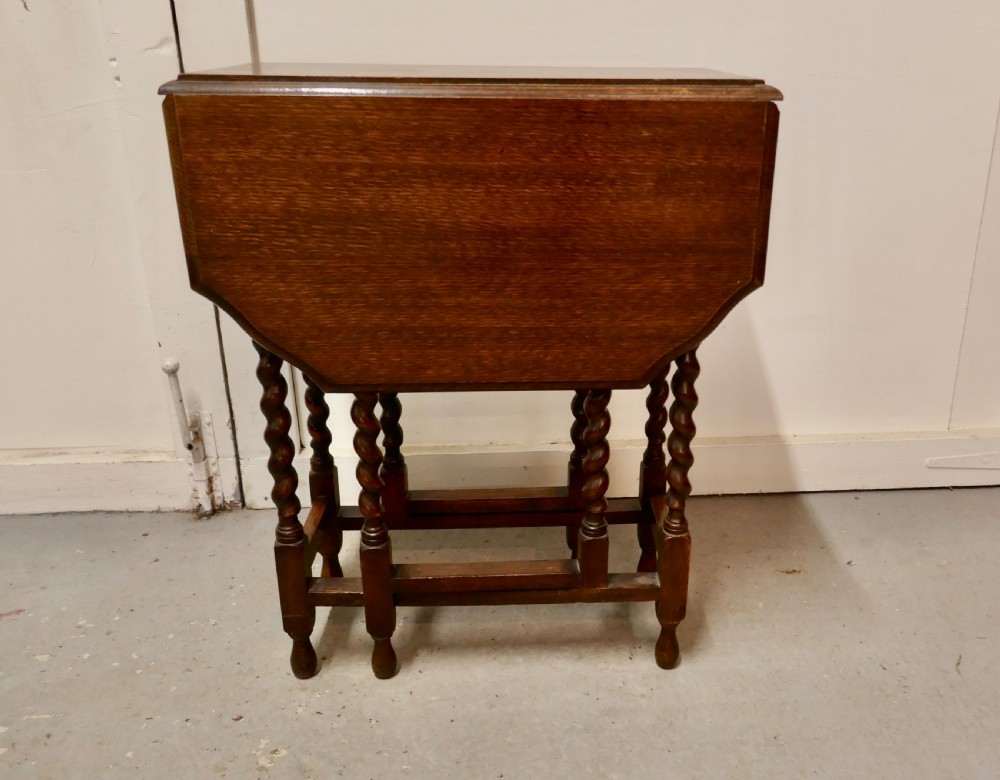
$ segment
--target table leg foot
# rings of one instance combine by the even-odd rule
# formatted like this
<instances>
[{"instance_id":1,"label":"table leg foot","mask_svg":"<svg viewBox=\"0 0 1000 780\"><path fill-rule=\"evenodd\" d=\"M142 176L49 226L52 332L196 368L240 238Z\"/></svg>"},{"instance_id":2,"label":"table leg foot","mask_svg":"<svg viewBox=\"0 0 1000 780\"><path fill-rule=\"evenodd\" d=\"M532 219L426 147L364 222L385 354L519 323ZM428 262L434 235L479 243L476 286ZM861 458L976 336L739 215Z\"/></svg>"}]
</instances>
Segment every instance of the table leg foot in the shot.
<instances>
[{"instance_id":1,"label":"table leg foot","mask_svg":"<svg viewBox=\"0 0 1000 780\"><path fill-rule=\"evenodd\" d=\"M655 647L655 659L658 666L662 669L669 670L677 667L680 661L680 655L679 646L676 634L676 625L661 626L661 631Z\"/></svg>"},{"instance_id":2,"label":"table leg foot","mask_svg":"<svg viewBox=\"0 0 1000 780\"><path fill-rule=\"evenodd\" d=\"M293 643L290 659L291 667L294 675L300 679L307 679L312 677L316 674L318 666L318 658L309 636L292 637Z\"/></svg>"},{"instance_id":3,"label":"table leg foot","mask_svg":"<svg viewBox=\"0 0 1000 780\"><path fill-rule=\"evenodd\" d=\"M380 679L388 679L394 677L398 671L399 667L397 657L391 643L391 638L386 638L382 639L375 639L372 652L371 663L373 671L376 677Z\"/></svg>"}]
</instances>

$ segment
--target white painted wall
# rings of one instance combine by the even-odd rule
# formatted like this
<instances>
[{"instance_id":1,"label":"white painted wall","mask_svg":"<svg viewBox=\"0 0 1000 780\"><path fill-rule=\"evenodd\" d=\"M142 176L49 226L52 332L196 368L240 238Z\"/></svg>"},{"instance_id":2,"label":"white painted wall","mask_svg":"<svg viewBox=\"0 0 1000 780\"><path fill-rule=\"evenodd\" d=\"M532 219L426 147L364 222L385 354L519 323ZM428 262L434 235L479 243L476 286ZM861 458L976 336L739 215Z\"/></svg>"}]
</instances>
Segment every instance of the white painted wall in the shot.
<instances>
[{"instance_id":1,"label":"white painted wall","mask_svg":"<svg viewBox=\"0 0 1000 780\"><path fill-rule=\"evenodd\" d=\"M989 180L978 237L977 251L970 292L950 426L955 430L1000 427L1000 114L998 116Z\"/></svg>"},{"instance_id":2,"label":"white painted wall","mask_svg":"<svg viewBox=\"0 0 1000 780\"><path fill-rule=\"evenodd\" d=\"M173 450L171 431L159 393L154 332L133 215L130 180L122 149L114 71L109 62L98 1L51 4L37 3L29 12L19 3L0 4L0 64L4 104L0 119L0 232L3 256L3 283L0 289L0 325L3 335L6 380L0 386L0 409L4 410L0 445L5 449L103 448L108 449Z\"/></svg>"},{"instance_id":3,"label":"white painted wall","mask_svg":"<svg viewBox=\"0 0 1000 780\"><path fill-rule=\"evenodd\" d=\"M994 153L1000 90L1000 8L994 0L933 4L852 0L823 5L779 0L750 4L724 0L695 4L664 0L423 0L418 3L340 0L254 0L258 49L263 60L290 61L704 66L763 78L784 91L767 285L739 307L704 347L696 485L703 490L813 489L997 482L1000 470L928 468L933 458L994 456L1000 449L1000 176L1000 153ZM126 0L39 2L0 4L0 96L0 217L4 358L24 380L5 383L0 400L7 413L0 436L0 512L12 490L3 463L43 448L87 447L105 464L122 465L124 448L158 454L173 483L182 480L157 362L178 352L189 398L223 424L225 404L210 307L186 289L155 88L176 70L167 1L139 5ZM562 474L567 394L544 394L531 401L520 396L403 398L411 467L423 484L547 481ZM188 70L248 61L252 50L243 0L177 1L181 39ZM263 506L268 491L251 349L229 322L224 328L249 503ZM631 490L643 418L641 392L620 393L614 403L613 490ZM232 445L220 435L219 448L229 495L236 489ZM348 454L350 432L343 403L334 403L338 449ZM51 498L21 490L19 508L46 508ZM188 497L171 487L155 501L183 505ZM455 449L479 453L458 465ZM345 484L352 464L349 454L341 460ZM85 501L83 488L65 501Z\"/></svg>"},{"instance_id":4,"label":"white painted wall","mask_svg":"<svg viewBox=\"0 0 1000 780\"><path fill-rule=\"evenodd\" d=\"M187 290L156 86L177 73L169 3L135 4L117 0L0 3L0 235L0 343L5 367L0 400L0 512L189 507L192 488L159 364L167 354L180 358L190 406L215 415L225 434L226 408L212 307ZM235 468L224 471L226 494L236 492ZM223 434L219 442L220 453L232 455L232 443Z\"/></svg>"}]
</instances>

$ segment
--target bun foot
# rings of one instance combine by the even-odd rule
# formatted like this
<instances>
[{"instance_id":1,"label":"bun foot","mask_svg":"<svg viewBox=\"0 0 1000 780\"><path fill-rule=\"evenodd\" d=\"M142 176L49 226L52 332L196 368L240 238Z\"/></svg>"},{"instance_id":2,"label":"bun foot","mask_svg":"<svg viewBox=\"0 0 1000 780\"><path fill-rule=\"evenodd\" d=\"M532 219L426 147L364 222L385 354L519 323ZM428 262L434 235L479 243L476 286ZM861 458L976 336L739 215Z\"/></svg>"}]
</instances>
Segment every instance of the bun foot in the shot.
<instances>
[{"instance_id":1,"label":"bun foot","mask_svg":"<svg viewBox=\"0 0 1000 780\"><path fill-rule=\"evenodd\" d=\"M304 637L293 638L293 644L290 658L290 662L293 673L298 679L307 679L315 676L318 666L317 655L308 636Z\"/></svg>"},{"instance_id":2,"label":"bun foot","mask_svg":"<svg viewBox=\"0 0 1000 780\"><path fill-rule=\"evenodd\" d=\"M679 664L680 658L679 646L676 635L676 626L663 626L655 647L655 659L658 666L662 669L668 670L675 668Z\"/></svg>"},{"instance_id":3,"label":"bun foot","mask_svg":"<svg viewBox=\"0 0 1000 780\"><path fill-rule=\"evenodd\" d=\"M396 655L391 643L391 638L386 638L382 639L375 639L374 644L371 661L373 671L376 677L380 679L388 679L394 677L398 670L398 663Z\"/></svg>"}]
</instances>

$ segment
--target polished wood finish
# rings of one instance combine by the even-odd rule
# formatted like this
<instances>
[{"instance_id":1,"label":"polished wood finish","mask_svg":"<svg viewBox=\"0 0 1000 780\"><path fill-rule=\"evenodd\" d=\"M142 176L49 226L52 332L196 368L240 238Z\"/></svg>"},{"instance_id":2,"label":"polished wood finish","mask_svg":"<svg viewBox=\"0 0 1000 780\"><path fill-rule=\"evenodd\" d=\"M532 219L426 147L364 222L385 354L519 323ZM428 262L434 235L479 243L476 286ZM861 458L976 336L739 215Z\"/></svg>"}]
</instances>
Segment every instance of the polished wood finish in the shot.
<instances>
[{"instance_id":1,"label":"polished wood finish","mask_svg":"<svg viewBox=\"0 0 1000 780\"><path fill-rule=\"evenodd\" d=\"M313 453L310 462L310 494L314 507L319 503L324 507L317 530L322 534L318 541L317 548L322 555L323 565L322 576L343 576L339 558L343 539L342 530L336 521L340 503L338 473L329 449L333 439L328 427L330 411L321 388L309 376L303 376L306 384L305 401L309 413L307 423ZM309 538L313 539L316 534L308 533Z\"/></svg>"},{"instance_id":2,"label":"polished wood finish","mask_svg":"<svg viewBox=\"0 0 1000 780\"><path fill-rule=\"evenodd\" d=\"M329 512L326 498L315 498L313 501L306 519L302 524L304 535L307 541L311 543L318 539L322 534L320 527L324 517Z\"/></svg>"},{"instance_id":3,"label":"polished wood finish","mask_svg":"<svg viewBox=\"0 0 1000 780\"><path fill-rule=\"evenodd\" d=\"M573 450L569 458L568 469L568 493L570 504L574 509L584 509L583 488L586 481L586 476L583 466L584 458L587 452L587 446L584 440L584 435L588 422L584 406L587 395L587 390L575 390L571 404L571 411L573 418L570 433ZM578 558L578 540L580 525L578 519L566 525L566 542L572 558Z\"/></svg>"},{"instance_id":4,"label":"polished wood finish","mask_svg":"<svg viewBox=\"0 0 1000 780\"><path fill-rule=\"evenodd\" d=\"M676 359L676 370L671 384L674 400L670 407L669 420L672 430L667 442L670 459L666 472L668 488L665 496L654 496L651 501L656 521L658 552L658 572L662 589L656 603L656 613L662 629L654 651L657 663L663 669L673 669L679 661L679 648L675 629L685 616L686 610L691 542L686 515L686 500L692 490L688 475L694 460L691 444L696 431L693 414L698 402L694 384L700 372L700 366L694 350Z\"/></svg>"},{"instance_id":5,"label":"polished wood finish","mask_svg":"<svg viewBox=\"0 0 1000 780\"><path fill-rule=\"evenodd\" d=\"M576 587L560 589L526 590L461 590L438 592L412 591L405 580L395 580L395 603L400 606L449 606L527 604L626 602L653 601L658 597L660 585L656 575L647 573L611 573L605 587L596 588ZM312 580L309 590L310 599L318 606L363 606L365 596L360 578L324 579Z\"/></svg>"},{"instance_id":6,"label":"polished wood finish","mask_svg":"<svg viewBox=\"0 0 1000 780\"><path fill-rule=\"evenodd\" d=\"M482 511L464 512L446 508L435 514L429 514L425 511L409 514L400 522L386 521L390 530L404 529L411 530L491 528L553 527L568 524L571 520L579 527L581 519L581 510L565 508L548 510L544 509L524 511L525 502L513 499L509 504L498 502L495 510L487 512ZM647 511L642 508L638 499L630 498L608 499L608 509L603 513L607 524L635 524ZM360 530L363 524L363 517L357 508L345 507L339 516L340 525L345 530Z\"/></svg>"},{"instance_id":7,"label":"polished wood finish","mask_svg":"<svg viewBox=\"0 0 1000 780\"><path fill-rule=\"evenodd\" d=\"M375 414L377 393L361 393L356 395L350 414L357 428L353 445L359 458L356 475L361 488L359 506L364 517L364 524L361 529L360 559L362 579L365 592L365 611L366 627L374 642L371 664L376 676L383 679L394 676L399 666L390 640L395 628L395 605L392 598L392 559L391 544L384 516L382 501L383 482L380 473L383 457L377 441L381 426Z\"/></svg>"},{"instance_id":8,"label":"polished wood finish","mask_svg":"<svg viewBox=\"0 0 1000 780\"><path fill-rule=\"evenodd\" d=\"M408 515L415 516L444 513L461 514L489 513L498 511L515 512L562 511L575 507L570 500L566 488L562 487L526 488L439 490L410 490L407 506Z\"/></svg>"},{"instance_id":9,"label":"polished wood finish","mask_svg":"<svg viewBox=\"0 0 1000 780\"><path fill-rule=\"evenodd\" d=\"M180 75L178 80L161 86L161 94L259 95L274 96L297 95L345 96L376 95L383 97L438 97L492 99L524 98L543 99L606 100L737 101L764 102L782 99L781 92L760 81L702 68L616 68L529 66L454 66L343 64L293 64L262 63Z\"/></svg>"},{"instance_id":10,"label":"polished wood finish","mask_svg":"<svg viewBox=\"0 0 1000 780\"><path fill-rule=\"evenodd\" d=\"M610 448L607 442L607 434L610 428L611 420L607 407L611 397L611 390L600 389L589 392L584 403L584 409L588 422L583 434L583 440L587 450L582 466L586 478L582 490L585 511L578 538L577 556L579 560L582 586L587 587L603 587L607 584L609 543L605 513L607 509L606 493L609 483L609 476L606 468L610 455Z\"/></svg>"},{"instance_id":11,"label":"polished wood finish","mask_svg":"<svg viewBox=\"0 0 1000 780\"><path fill-rule=\"evenodd\" d=\"M645 428L647 443L640 468L640 482L639 493L644 509L649 509L651 497L665 494L667 481L666 468L666 459L663 447L666 440L665 430L668 419L666 405L669 395L669 386L667 382L668 367L650 383L646 401L648 416ZM651 572L656 570L656 549L651 512L647 512L645 518L637 524L637 536L641 552L636 571Z\"/></svg>"},{"instance_id":12,"label":"polished wood finish","mask_svg":"<svg viewBox=\"0 0 1000 780\"><path fill-rule=\"evenodd\" d=\"M563 589L581 585L580 571L575 561L567 560L536 560L538 561L423 564L403 564L395 566L393 584L395 590L410 593L423 592L486 591Z\"/></svg>"},{"instance_id":13,"label":"polished wood finish","mask_svg":"<svg viewBox=\"0 0 1000 780\"><path fill-rule=\"evenodd\" d=\"M397 393L379 393L379 402L382 412L380 419L383 436L384 456L380 471L384 486L382 495L386 516L399 519L405 515L408 490L408 474L406 464L401 449L404 437L400 422L402 406Z\"/></svg>"},{"instance_id":14,"label":"polished wood finish","mask_svg":"<svg viewBox=\"0 0 1000 780\"><path fill-rule=\"evenodd\" d=\"M309 639L317 606L363 607L376 677L392 677L399 666L392 644L398 606L654 601L661 630L654 649L657 665L670 669L680 661L676 630L686 611L690 547L686 508L699 368L695 349L739 300L763 282L780 93L758 80L696 70L262 65L185 76L161 89L191 287L228 311L256 341L278 525L275 548L283 626L292 638L292 669L299 678L314 675L318 661ZM571 389L567 484L552 488L456 491L411 490L404 456L401 393L414 390ZM565 560L394 564L390 529L563 527L571 554ZM611 389L648 386L646 439L637 497L607 499ZM282 360L289 360L306 374L312 509L301 525ZM352 392L359 505L341 506L324 392ZM608 571L608 525L635 523L640 550L637 573ZM343 531L360 531L360 578L343 578L339 557ZM324 559L320 577L311 572L316 554Z\"/></svg>"},{"instance_id":15,"label":"polished wood finish","mask_svg":"<svg viewBox=\"0 0 1000 780\"><path fill-rule=\"evenodd\" d=\"M282 360L259 345L255 344L259 359L256 375L262 387L260 407L266 421L264 437L270 451L268 468L273 480L271 496L279 514L274 548L278 578L279 597L284 628L293 641L290 662L295 676L305 679L316 673L317 659L310 637L315 621L315 607L307 597L307 584L304 578L307 539L298 517L301 506L296 494L298 479L292 463L296 451L290 436L291 416L286 404L288 386L281 372Z\"/></svg>"},{"instance_id":16,"label":"polished wood finish","mask_svg":"<svg viewBox=\"0 0 1000 780\"><path fill-rule=\"evenodd\" d=\"M459 97L451 94L465 82L440 82L434 97L393 93L393 98L359 86L329 95L292 90L271 94L272 81L239 80L243 94L229 94L215 81L184 81L215 91L207 94L168 88L166 117L172 128L175 175L192 287L228 311L260 343L302 368L327 391L644 387L673 358L701 342L734 304L762 283L769 188L767 149L776 130L777 110L757 94L760 85L731 86L747 93L747 100L668 99L677 89L722 90L704 83L647 85L664 99L633 101L618 80L603 83L623 100L580 99L567 84L532 82L553 92L550 97ZM274 295L297 301L295 317L273 317ZM526 90L524 82L475 82L481 90ZM668 317L644 300L684 301ZM601 322L598 338L579 338L582 322ZM391 325L372 313L373 300L393 314ZM573 285L563 283L571 266Z\"/></svg>"}]
</instances>

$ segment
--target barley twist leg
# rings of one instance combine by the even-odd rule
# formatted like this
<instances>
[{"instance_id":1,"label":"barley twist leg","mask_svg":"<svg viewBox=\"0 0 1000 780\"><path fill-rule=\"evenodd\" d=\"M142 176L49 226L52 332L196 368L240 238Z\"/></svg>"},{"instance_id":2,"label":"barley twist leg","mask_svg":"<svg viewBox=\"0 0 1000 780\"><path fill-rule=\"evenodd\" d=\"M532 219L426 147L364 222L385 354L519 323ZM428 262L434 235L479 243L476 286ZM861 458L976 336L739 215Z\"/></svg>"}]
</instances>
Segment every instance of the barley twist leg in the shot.
<instances>
[{"instance_id":1,"label":"barley twist leg","mask_svg":"<svg viewBox=\"0 0 1000 780\"><path fill-rule=\"evenodd\" d=\"M583 461L588 449L583 437L587 426L587 418L584 408L587 395L587 390L576 390L571 403L571 409L574 419L570 432L571 438L574 448L570 456L568 466L568 484L569 504L572 509L583 509L582 491L586 478L583 468ZM577 521L566 524L566 543L573 558L577 558L580 523Z\"/></svg>"},{"instance_id":2,"label":"barley twist leg","mask_svg":"<svg viewBox=\"0 0 1000 780\"><path fill-rule=\"evenodd\" d=\"M608 537L605 513L607 506L606 494L609 483L607 467L611 451L606 439L612 421L607 409L611 396L611 389L599 389L589 391L584 406L588 423L583 435L587 450L583 460L583 468L586 478L582 491L585 510L578 537L581 583L583 587L606 587L608 578Z\"/></svg>"},{"instance_id":3,"label":"barley twist leg","mask_svg":"<svg viewBox=\"0 0 1000 780\"><path fill-rule=\"evenodd\" d=\"M669 365L651 381L646 401L648 415L645 430L647 444L640 469L640 486L639 493L644 515L636 526L638 540L641 552L637 572L656 572L656 545L653 529L655 524L649 499L655 495L663 495L666 490L666 459L663 446L666 440L665 429L668 419L666 405L669 395L669 387L667 381Z\"/></svg>"},{"instance_id":4,"label":"barley twist leg","mask_svg":"<svg viewBox=\"0 0 1000 780\"><path fill-rule=\"evenodd\" d=\"M379 401L382 411L380 421L383 434L384 459L380 471L384 486L382 495L383 505L387 519L399 519L404 516L408 489L407 467L401 449L404 437L400 422L402 407L397 393L379 393Z\"/></svg>"},{"instance_id":5,"label":"barley twist leg","mask_svg":"<svg viewBox=\"0 0 1000 780\"><path fill-rule=\"evenodd\" d=\"M309 604L305 571L305 534L298 517L301 506L296 494L298 479L293 463L296 449L290 437L291 416L286 404L288 388L281 371L283 361L261 346L254 344L259 356L256 374L263 390L260 406L266 421L264 437L270 451L268 469L273 479L272 498L278 512L278 523L276 528L275 555L279 594L284 629L293 640L290 661L294 676L305 679L314 675L317 668L317 657L310 640L315 621L315 607Z\"/></svg>"},{"instance_id":6,"label":"barley twist leg","mask_svg":"<svg viewBox=\"0 0 1000 780\"><path fill-rule=\"evenodd\" d=\"M397 659L390 640L395 628L395 607L392 592L392 564L391 545L382 502L383 481L379 471L384 458L378 444L380 425L375 413L378 395L372 392L355 394L351 415L356 427L354 447L359 459L356 475L361 487L359 505L364 521L361 532L360 558L366 627L374 642L371 662L373 671L378 678L383 679L394 676L398 668Z\"/></svg>"},{"instance_id":7,"label":"barley twist leg","mask_svg":"<svg viewBox=\"0 0 1000 780\"><path fill-rule=\"evenodd\" d=\"M666 515L657 529L659 536L658 570L661 588L656 604L656 613L661 629L655 650L656 663L663 669L674 668L679 662L679 648L676 635L676 627L685 616L687 597L691 543L685 511L687 498L692 490L688 475L694 459L690 444L696 432L693 414L699 400L694 385L701 370L694 349L678 357L676 362L677 370L672 381L674 401L670 408L669 419L672 430L667 442L670 459L667 469Z\"/></svg>"}]
</instances>

